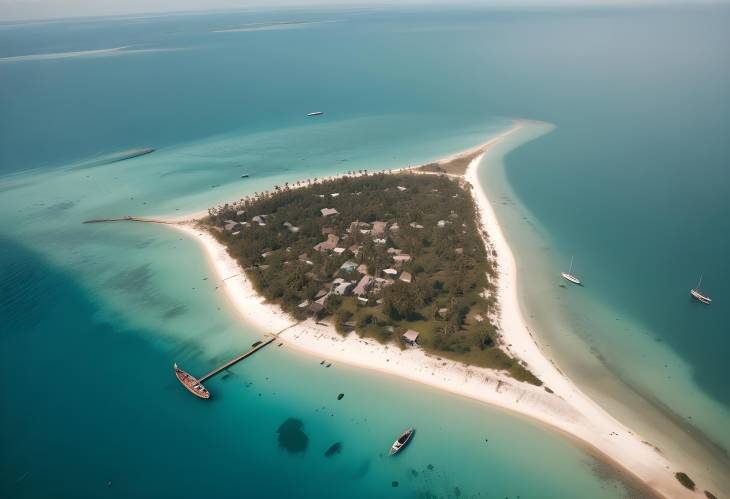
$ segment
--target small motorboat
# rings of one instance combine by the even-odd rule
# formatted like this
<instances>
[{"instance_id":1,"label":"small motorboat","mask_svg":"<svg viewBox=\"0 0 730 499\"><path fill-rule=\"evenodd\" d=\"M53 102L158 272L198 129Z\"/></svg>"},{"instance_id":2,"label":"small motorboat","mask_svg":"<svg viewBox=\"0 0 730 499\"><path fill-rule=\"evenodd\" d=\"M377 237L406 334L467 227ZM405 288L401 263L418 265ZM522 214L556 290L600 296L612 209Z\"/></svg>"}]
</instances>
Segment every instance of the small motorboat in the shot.
<instances>
[{"instance_id":1,"label":"small motorboat","mask_svg":"<svg viewBox=\"0 0 730 499\"><path fill-rule=\"evenodd\" d=\"M702 281L702 277L701 275L697 286L691 289L690 293L694 298L703 303L708 305L711 304L712 300L711 298L701 292L700 289Z\"/></svg>"},{"instance_id":2,"label":"small motorboat","mask_svg":"<svg viewBox=\"0 0 730 499\"><path fill-rule=\"evenodd\" d=\"M398 438L392 445L389 452L389 455L394 455L398 453L408 444L412 437L415 431L413 428L409 428L409 429L402 433Z\"/></svg>"},{"instance_id":3,"label":"small motorboat","mask_svg":"<svg viewBox=\"0 0 730 499\"><path fill-rule=\"evenodd\" d=\"M308 117L312 117L319 116L325 114L321 111L315 111L317 112L312 112L307 114L306 116Z\"/></svg>"},{"instance_id":4,"label":"small motorboat","mask_svg":"<svg viewBox=\"0 0 730 499\"><path fill-rule=\"evenodd\" d=\"M562 272L561 275L563 278L573 283L578 285L582 285L582 283L580 279L576 276L572 274L573 261L573 257L571 257L571 261L570 266L568 272Z\"/></svg>"}]
</instances>

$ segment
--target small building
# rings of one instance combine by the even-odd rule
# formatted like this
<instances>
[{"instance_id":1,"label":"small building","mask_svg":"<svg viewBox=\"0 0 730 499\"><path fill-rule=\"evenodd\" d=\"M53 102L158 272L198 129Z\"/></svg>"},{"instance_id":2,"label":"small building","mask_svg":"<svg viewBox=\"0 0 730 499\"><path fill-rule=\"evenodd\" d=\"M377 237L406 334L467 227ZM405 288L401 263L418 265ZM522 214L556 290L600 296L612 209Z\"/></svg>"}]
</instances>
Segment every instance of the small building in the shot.
<instances>
[{"instance_id":1,"label":"small building","mask_svg":"<svg viewBox=\"0 0 730 499\"><path fill-rule=\"evenodd\" d=\"M437 227L442 228L444 228L446 225L446 221L444 220L439 220L437 223Z\"/></svg>"},{"instance_id":2,"label":"small building","mask_svg":"<svg viewBox=\"0 0 730 499\"><path fill-rule=\"evenodd\" d=\"M397 269L389 268L388 269L384 269L383 272L384 273L391 276L396 276L398 273Z\"/></svg>"},{"instance_id":3,"label":"small building","mask_svg":"<svg viewBox=\"0 0 730 499\"><path fill-rule=\"evenodd\" d=\"M354 285L354 283L349 281L345 281L340 283L333 287L333 291L332 291L335 295L346 296L350 291Z\"/></svg>"},{"instance_id":4,"label":"small building","mask_svg":"<svg viewBox=\"0 0 730 499\"><path fill-rule=\"evenodd\" d=\"M372 225L372 230L371 232L374 237L380 237L384 236L386 231L387 223L382 221L375 221Z\"/></svg>"},{"instance_id":5,"label":"small building","mask_svg":"<svg viewBox=\"0 0 730 499\"><path fill-rule=\"evenodd\" d=\"M407 188L403 186L397 186L397 189L402 192L407 190Z\"/></svg>"},{"instance_id":6,"label":"small building","mask_svg":"<svg viewBox=\"0 0 730 499\"><path fill-rule=\"evenodd\" d=\"M337 193L331 193L330 196L334 198L339 196L341 194Z\"/></svg>"},{"instance_id":7,"label":"small building","mask_svg":"<svg viewBox=\"0 0 730 499\"><path fill-rule=\"evenodd\" d=\"M448 309L446 308L439 308L438 311L438 315L442 318L446 319L448 315Z\"/></svg>"},{"instance_id":8,"label":"small building","mask_svg":"<svg viewBox=\"0 0 730 499\"><path fill-rule=\"evenodd\" d=\"M335 215L339 214L337 210L333 208L324 208L320 210L322 214L322 216L326 217Z\"/></svg>"},{"instance_id":9,"label":"small building","mask_svg":"<svg viewBox=\"0 0 730 499\"><path fill-rule=\"evenodd\" d=\"M408 225L410 225L410 227L417 229L422 229L425 227L422 225L415 223L417 222L412 222Z\"/></svg>"},{"instance_id":10,"label":"small building","mask_svg":"<svg viewBox=\"0 0 730 499\"><path fill-rule=\"evenodd\" d=\"M403 271L400 277L400 280L407 283L411 283L413 279L411 273Z\"/></svg>"},{"instance_id":11,"label":"small building","mask_svg":"<svg viewBox=\"0 0 730 499\"><path fill-rule=\"evenodd\" d=\"M363 264L365 263L361 264L357 267L357 272L361 274L367 274L368 272L368 268L367 264Z\"/></svg>"},{"instance_id":12,"label":"small building","mask_svg":"<svg viewBox=\"0 0 730 499\"><path fill-rule=\"evenodd\" d=\"M287 228L290 232L295 233L299 231L299 228L287 221L283 223L283 226Z\"/></svg>"},{"instance_id":13,"label":"small building","mask_svg":"<svg viewBox=\"0 0 730 499\"><path fill-rule=\"evenodd\" d=\"M384 238L376 238L373 240L375 244L383 245L386 244L387 240Z\"/></svg>"},{"instance_id":14,"label":"small building","mask_svg":"<svg viewBox=\"0 0 730 499\"><path fill-rule=\"evenodd\" d=\"M402 253L402 250L400 249L391 247L387 249L387 253L390 254L398 255Z\"/></svg>"},{"instance_id":15,"label":"small building","mask_svg":"<svg viewBox=\"0 0 730 499\"><path fill-rule=\"evenodd\" d=\"M362 245L356 244L353 245L348 248L348 250L355 256L357 256L362 248Z\"/></svg>"},{"instance_id":16,"label":"small building","mask_svg":"<svg viewBox=\"0 0 730 499\"><path fill-rule=\"evenodd\" d=\"M402 263L407 262L411 260L411 256L407 254L399 254L393 256L393 260L397 263Z\"/></svg>"},{"instance_id":17,"label":"small building","mask_svg":"<svg viewBox=\"0 0 730 499\"><path fill-rule=\"evenodd\" d=\"M373 280L372 276L368 275L364 275L360 280L354 289L352 293L358 296L362 296L366 295L372 286Z\"/></svg>"},{"instance_id":18,"label":"small building","mask_svg":"<svg viewBox=\"0 0 730 499\"><path fill-rule=\"evenodd\" d=\"M304 309L310 304L309 300L305 300L299 304L297 308Z\"/></svg>"},{"instance_id":19,"label":"small building","mask_svg":"<svg viewBox=\"0 0 730 499\"><path fill-rule=\"evenodd\" d=\"M409 329L402 335L404 342L412 346L417 346L417 340L419 336L419 332L412 330Z\"/></svg>"},{"instance_id":20,"label":"small building","mask_svg":"<svg viewBox=\"0 0 730 499\"><path fill-rule=\"evenodd\" d=\"M382 290L386 287L393 284L394 280L377 277L373 279L373 287L374 291L378 292Z\"/></svg>"},{"instance_id":21,"label":"small building","mask_svg":"<svg viewBox=\"0 0 730 499\"><path fill-rule=\"evenodd\" d=\"M357 263L351 260L349 260L345 262L340 266L340 270L347 272L354 271L357 267Z\"/></svg>"},{"instance_id":22,"label":"small building","mask_svg":"<svg viewBox=\"0 0 730 499\"><path fill-rule=\"evenodd\" d=\"M256 223L261 226L265 226L266 224L266 219L268 215L257 215L252 218L252 221Z\"/></svg>"},{"instance_id":23,"label":"small building","mask_svg":"<svg viewBox=\"0 0 730 499\"><path fill-rule=\"evenodd\" d=\"M340 254L344 253L346 250L345 248L341 247L335 247L333 250L334 253L339 255Z\"/></svg>"},{"instance_id":24,"label":"small building","mask_svg":"<svg viewBox=\"0 0 730 499\"><path fill-rule=\"evenodd\" d=\"M313 249L320 252L326 251L330 251L336 248L339 241L339 237L333 234L328 234L327 238L328 239L324 241L315 245Z\"/></svg>"},{"instance_id":25,"label":"small building","mask_svg":"<svg viewBox=\"0 0 730 499\"><path fill-rule=\"evenodd\" d=\"M397 232L398 231L400 227L399 227L398 223L393 223L389 228L389 230L393 232Z\"/></svg>"}]
</instances>

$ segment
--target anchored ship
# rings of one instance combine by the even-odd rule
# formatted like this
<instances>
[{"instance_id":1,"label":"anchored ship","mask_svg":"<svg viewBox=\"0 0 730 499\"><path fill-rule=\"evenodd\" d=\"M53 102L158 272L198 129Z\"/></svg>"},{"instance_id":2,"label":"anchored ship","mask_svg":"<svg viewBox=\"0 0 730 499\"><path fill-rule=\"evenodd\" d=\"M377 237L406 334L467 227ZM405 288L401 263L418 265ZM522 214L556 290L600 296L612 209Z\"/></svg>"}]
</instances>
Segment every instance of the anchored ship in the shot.
<instances>
[{"instance_id":1,"label":"anchored ship","mask_svg":"<svg viewBox=\"0 0 730 499\"><path fill-rule=\"evenodd\" d=\"M578 285L582 285L581 280L576 276L571 273L572 272L573 262L573 258L571 255L571 259L570 266L568 272L562 272L561 274L563 278L573 283Z\"/></svg>"},{"instance_id":2,"label":"anchored ship","mask_svg":"<svg viewBox=\"0 0 730 499\"><path fill-rule=\"evenodd\" d=\"M186 389L198 397L205 399L210 399L210 392L200 383L198 379L178 367L178 365L174 362L174 368L177 379L181 382Z\"/></svg>"},{"instance_id":3,"label":"anchored ship","mask_svg":"<svg viewBox=\"0 0 730 499\"><path fill-rule=\"evenodd\" d=\"M702 276L700 276L699 281L696 287L691 289L690 292L691 296L692 296L699 301L705 304L711 304L712 300L711 298L701 292L700 289L702 281Z\"/></svg>"}]
</instances>

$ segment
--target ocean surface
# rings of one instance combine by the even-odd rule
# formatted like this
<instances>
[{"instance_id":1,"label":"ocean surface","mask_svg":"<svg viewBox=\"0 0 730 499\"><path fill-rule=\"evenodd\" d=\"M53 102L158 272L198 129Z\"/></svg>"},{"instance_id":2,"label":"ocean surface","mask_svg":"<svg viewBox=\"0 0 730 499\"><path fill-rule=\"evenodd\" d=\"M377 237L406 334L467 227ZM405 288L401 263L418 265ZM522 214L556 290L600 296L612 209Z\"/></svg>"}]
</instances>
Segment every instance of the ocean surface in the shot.
<instances>
[{"instance_id":1,"label":"ocean surface","mask_svg":"<svg viewBox=\"0 0 730 499\"><path fill-rule=\"evenodd\" d=\"M540 120L490 155L480 171L520 266L521 299L538 337L571 376L628 424L669 447L683 445L708 463L706 472L719 482L729 477L725 449L730 447L730 396L725 373L730 331L724 322L730 290L730 176L726 168L730 150L730 7L707 6L597 9L360 9L252 11L85 19L0 25L0 374L6 381L0 433L0 494L4 497L275 497L621 497L638 494L631 483L571 441L528 420L425 387L342 365L323 368L320 360L272 346L208 383L215 399L205 404L184 392L171 374L172 361L200 374L249 346L261 334L239 321L222 296L196 244L163 227L137 224L80 224L92 217L186 213L292 181L356 169L378 170L432 160L480 143L520 118ZM392 439L409 424L418 429L412 446L395 460L385 457ZM585 288L564 288L556 277L573 256ZM692 302L687 294L701 273L711 307ZM110 163L117 152L154 146L154 154ZM341 451L327 458L324 451L339 441ZM324 111L322 118L305 118L310 111Z\"/></svg>"}]
</instances>

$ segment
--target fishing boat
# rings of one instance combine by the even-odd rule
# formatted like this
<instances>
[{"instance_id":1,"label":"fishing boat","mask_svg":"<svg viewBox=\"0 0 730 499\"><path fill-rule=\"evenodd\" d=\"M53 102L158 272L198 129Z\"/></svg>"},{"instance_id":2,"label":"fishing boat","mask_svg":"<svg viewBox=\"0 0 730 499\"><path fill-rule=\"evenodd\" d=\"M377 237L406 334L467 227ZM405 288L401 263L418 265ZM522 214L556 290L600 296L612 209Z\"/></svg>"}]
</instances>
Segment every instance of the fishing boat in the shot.
<instances>
[{"instance_id":1,"label":"fishing boat","mask_svg":"<svg viewBox=\"0 0 730 499\"><path fill-rule=\"evenodd\" d=\"M309 117L319 116L324 114L324 113L320 111L315 111L317 112L312 112L307 114L306 116Z\"/></svg>"},{"instance_id":2,"label":"fishing boat","mask_svg":"<svg viewBox=\"0 0 730 499\"><path fill-rule=\"evenodd\" d=\"M711 298L701 292L700 289L702 281L702 276L700 276L698 283L696 287L691 289L690 292L691 296L692 296L699 301L705 304L711 304L712 300Z\"/></svg>"},{"instance_id":3,"label":"fishing boat","mask_svg":"<svg viewBox=\"0 0 730 499\"><path fill-rule=\"evenodd\" d=\"M409 428L409 429L402 433L398 438L392 445L389 452L389 455L394 455L401 451L408 443L412 437L415 431L413 428Z\"/></svg>"},{"instance_id":4,"label":"fishing boat","mask_svg":"<svg viewBox=\"0 0 730 499\"><path fill-rule=\"evenodd\" d=\"M563 278L573 283L578 285L582 285L582 283L580 279L576 276L572 274L573 261L573 257L571 255L571 259L570 266L568 272L562 272L561 274Z\"/></svg>"},{"instance_id":5,"label":"fishing boat","mask_svg":"<svg viewBox=\"0 0 730 499\"><path fill-rule=\"evenodd\" d=\"M178 367L178 365L174 362L174 369L177 378L186 389L198 397L205 399L210 399L210 392L193 376Z\"/></svg>"}]
</instances>

